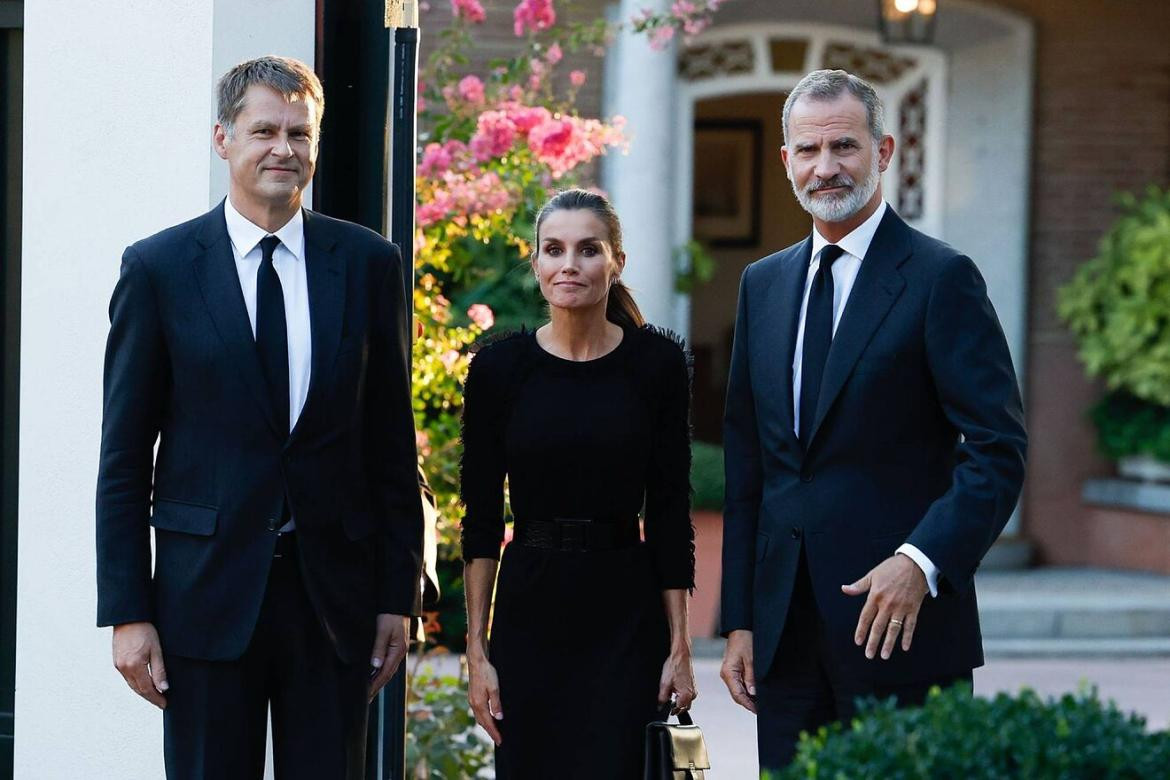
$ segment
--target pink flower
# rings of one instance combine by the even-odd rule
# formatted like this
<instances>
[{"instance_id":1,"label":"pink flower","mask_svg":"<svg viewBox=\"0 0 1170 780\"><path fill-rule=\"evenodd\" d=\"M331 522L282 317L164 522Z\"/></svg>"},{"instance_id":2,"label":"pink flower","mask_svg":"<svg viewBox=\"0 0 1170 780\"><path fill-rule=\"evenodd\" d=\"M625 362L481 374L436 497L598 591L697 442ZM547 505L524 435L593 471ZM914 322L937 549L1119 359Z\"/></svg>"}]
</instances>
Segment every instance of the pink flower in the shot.
<instances>
[{"instance_id":1,"label":"pink flower","mask_svg":"<svg viewBox=\"0 0 1170 780\"><path fill-rule=\"evenodd\" d=\"M467 311L468 317L482 330L490 329L494 323L494 314L491 308L487 304L478 303L472 305Z\"/></svg>"},{"instance_id":2,"label":"pink flower","mask_svg":"<svg viewBox=\"0 0 1170 780\"><path fill-rule=\"evenodd\" d=\"M485 97L485 91L483 82L477 77L473 75L468 75L461 80L458 84L458 91L461 98L466 101L475 104L479 104L483 102Z\"/></svg>"},{"instance_id":3,"label":"pink flower","mask_svg":"<svg viewBox=\"0 0 1170 780\"><path fill-rule=\"evenodd\" d=\"M671 5L671 13L677 18L682 19L694 13L698 10L694 4L688 0L678 0Z\"/></svg>"},{"instance_id":4,"label":"pink flower","mask_svg":"<svg viewBox=\"0 0 1170 780\"><path fill-rule=\"evenodd\" d=\"M447 210L442 204L434 202L428 202L417 205L416 214L416 218L419 226L423 228L427 227L441 220L446 216Z\"/></svg>"},{"instance_id":5,"label":"pink flower","mask_svg":"<svg viewBox=\"0 0 1170 780\"><path fill-rule=\"evenodd\" d=\"M424 430L416 429L415 435L416 441L416 448L420 454L425 457L430 455L431 451L428 433Z\"/></svg>"},{"instance_id":6,"label":"pink flower","mask_svg":"<svg viewBox=\"0 0 1170 780\"><path fill-rule=\"evenodd\" d=\"M570 81L573 86L578 88L584 85L587 79L587 73L583 70L573 70L570 74Z\"/></svg>"},{"instance_id":7,"label":"pink flower","mask_svg":"<svg viewBox=\"0 0 1170 780\"><path fill-rule=\"evenodd\" d=\"M536 126L549 120L552 116L548 109L541 106L532 107L522 106L514 106L508 112L508 117L520 132L527 134Z\"/></svg>"},{"instance_id":8,"label":"pink flower","mask_svg":"<svg viewBox=\"0 0 1170 780\"><path fill-rule=\"evenodd\" d=\"M546 61L551 65L554 65L560 62L563 58L563 52L559 44L554 42L548 49L545 56Z\"/></svg>"},{"instance_id":9,"label":"pink flower","mask_svg":"<svg viewBox=\"0 0 1170 780\"><path fill-rule=\"evenodd\" d=\"M511 119L502 111L493 110L483 112L479 117L477 123L477 130L470 143L470 148L476 160L483 161L504 155L512 146L515 140L516 128Z\"/></svg>"},{"instance_id":10,"label":"pink flower","mask_svg":"<svg viewBox=\"0 0 1170 780\"><path fill-rule=\"evenodd\" d=\"M667 48L675 33L675 28L672 26L664 26L654 29L650 36L650 45L652 49L659 51L663 50Z\"/></svg>"},{"instance_id":11,"label":"pink flower","mask_svg":"<svg viewBox=\"0 0 1170 780\"><path fill-rule=\"evenodd\" d=\"M528 86L531 90L535 91L540 89L542 82L541 77L535 74L534 74L529 77Z\"/></svg>"},{"instance_id":12,"label":"pink flower","mask_svg":"<svg viewBox=\"0 0 1170 780\"><path fill-rule=\"evenodd\" d=\"M430 143L424 148L422 160L418 167L418 175L424 177L432 177L445 172L452 165L452 155L444 146L437 143Z\"/></svg>"},{"instance_id":13,"label":"pink flower","mask_svg":"<svg viewBox=\"0 0 1170 780\"><path fill-rule=\"evenodd\" d=\"M556 20L556 15L552 0L521 0L514 9L514 34L518 37L522 37L528 32L538 32L548 29L554 25Z\"/></svg>"},{"instance_id":14,"label":"pink flower","mask_svg":"<svg viewBox=\"0 0 1170 780\"><path fill-rule=\"evenodd\" d=\"M451 371L460 358L460 353L453 349L449 349L440 356L440 360L448 371Z\"/></svg>"},{"instance_id":15,"label":"pink flower","mask_svg":"<svg viewBox=\"0 0 1170 780\"><path fill-rule=\"evenodd\" d=\"M551 119L533 128L529 135L529 146L543 162L551 162L562 156L573 139L574 124L566 119Z\"/></svg>"},{"instance_id":16,"label":"pink flower","mask_svg":"<svg viewBox=\"0 0 1170 780\"><path fill-rule=\"evenodd\" d=\"M486 17L485 11L479 0L451 0L452 12L456 18L462 18L470 22L478 24L483 23Z\"/></svg>"}]
</instances>

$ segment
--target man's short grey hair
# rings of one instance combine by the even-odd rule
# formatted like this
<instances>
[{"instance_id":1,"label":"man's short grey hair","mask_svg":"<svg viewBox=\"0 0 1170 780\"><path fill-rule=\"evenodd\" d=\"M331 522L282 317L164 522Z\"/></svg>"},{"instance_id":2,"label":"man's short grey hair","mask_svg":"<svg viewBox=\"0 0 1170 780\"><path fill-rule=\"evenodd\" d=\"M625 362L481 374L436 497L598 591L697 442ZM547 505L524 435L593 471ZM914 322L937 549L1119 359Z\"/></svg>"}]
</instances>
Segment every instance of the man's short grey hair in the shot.
<instances>
[{"instance_id":1,"label":"man's short grey hair","mask_svg":"<svg viewBox=\"0 0 1170 780\"><path fill-rule=\"evenodd\" d=\"M302 62L291 58L270 55L240 63L223 75L217 84L217 120L229 134L233 133L235 120L243 109L248 88L254 85L266 86L281 94L287 99L312 100L315 107L315 119L318 127L324 110L324 95L320 80L309 66Z\"/></svg>"},{"instance_id":2,"label":"man's short grey hair","mask_svg":"<svg viewBox=\"0 0 1170 780\"><path fill-rule=\"evenodd\" d=\"M860 101L865 106L870 133L875 141L880 141L884 134L882 102L870 84L864 80L843 70L833 70L824 69L811 72L801 79L788 96L783 107L782 118L784 141L788 143L790 116L794 105L803 98L815 101L832 101L847 91Z\"/></svg>"}]
</instances>

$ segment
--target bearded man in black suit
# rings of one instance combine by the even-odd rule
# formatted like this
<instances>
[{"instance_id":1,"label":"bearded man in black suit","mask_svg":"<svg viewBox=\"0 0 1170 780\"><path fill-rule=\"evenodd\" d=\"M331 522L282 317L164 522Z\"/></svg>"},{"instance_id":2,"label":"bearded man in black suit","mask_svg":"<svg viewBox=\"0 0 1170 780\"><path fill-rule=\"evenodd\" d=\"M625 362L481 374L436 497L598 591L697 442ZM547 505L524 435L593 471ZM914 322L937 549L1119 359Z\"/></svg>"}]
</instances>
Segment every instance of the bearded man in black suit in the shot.
<instances>
[{"instance_id":1,"label":"bearded man in black suit","mask_svg":"<svg viewBox=\"0 0 1170 780\"><path fill-rule=\"evenodd\" d=\"M920 704L931 686L967 681L984 660L973 580L976 568L1009 519L1022 488L1026 440L1020 396L1007 344L976 265L959 251L908 226L882 198L881 177L894 153L894 139L882 130L882 104L869 84L843 71L817 71L806 76L786 98L782 157L797 198L813 220L813 231L805 240L747 266L741 283L725 415L726 480L721 627L728 640L721 674L734 700L757 714L761 767L775 769L790 764L800 732L852 717L858 696L896 697L900 705Z\"/></svg>"}]
</instances>

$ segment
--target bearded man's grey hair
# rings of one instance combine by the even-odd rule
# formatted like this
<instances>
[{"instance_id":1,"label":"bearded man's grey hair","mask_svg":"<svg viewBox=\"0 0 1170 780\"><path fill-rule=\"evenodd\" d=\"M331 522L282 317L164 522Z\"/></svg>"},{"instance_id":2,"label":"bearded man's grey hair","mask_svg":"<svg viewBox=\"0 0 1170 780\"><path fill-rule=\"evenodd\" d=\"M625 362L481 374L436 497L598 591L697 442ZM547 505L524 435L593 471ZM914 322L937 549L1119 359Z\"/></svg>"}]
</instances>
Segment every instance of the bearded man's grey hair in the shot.
<instances>
[{"instance_id":1,"label":"bearded man's grey hair","mask_svg":"<svg viewBox=\"0 0 1170 780\"><path fill-rule=\"evenodd\" d=\"M832 101L847 91L859 100L866 108L867 122L871 135L875 141L880 141L884 134L882 102L870 84L864 80L843 70L833 70L823 69L811 72L801 79L788 96L783 107L782 118L784 141L788 143L790 117L792 109L796 102L803 98L815 101Z\"/></svg>"}]
</instances>

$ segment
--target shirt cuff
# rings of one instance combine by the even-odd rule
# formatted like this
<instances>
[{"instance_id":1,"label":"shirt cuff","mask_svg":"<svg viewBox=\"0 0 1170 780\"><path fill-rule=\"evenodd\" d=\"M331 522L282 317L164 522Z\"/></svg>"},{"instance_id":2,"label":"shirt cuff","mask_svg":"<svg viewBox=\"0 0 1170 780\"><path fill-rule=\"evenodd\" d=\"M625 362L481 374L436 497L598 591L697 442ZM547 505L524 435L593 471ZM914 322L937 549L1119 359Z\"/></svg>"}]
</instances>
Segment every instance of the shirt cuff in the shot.
<instances>
[{"instance_id":1,"label":"shirt cuff","mask_svg":"<svg viewBox=\"0 0 1170 780\"><path fill-rule=\"evenodd\" d=\"M922 571L925 577L932 597L938 597L938 580L940 571L926 555L916 547L908 543L904 543L896 549L895 554L902 554L910 558Z\"/></svg>"}]
</instances>

